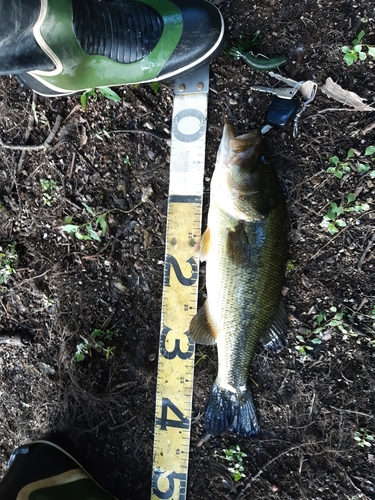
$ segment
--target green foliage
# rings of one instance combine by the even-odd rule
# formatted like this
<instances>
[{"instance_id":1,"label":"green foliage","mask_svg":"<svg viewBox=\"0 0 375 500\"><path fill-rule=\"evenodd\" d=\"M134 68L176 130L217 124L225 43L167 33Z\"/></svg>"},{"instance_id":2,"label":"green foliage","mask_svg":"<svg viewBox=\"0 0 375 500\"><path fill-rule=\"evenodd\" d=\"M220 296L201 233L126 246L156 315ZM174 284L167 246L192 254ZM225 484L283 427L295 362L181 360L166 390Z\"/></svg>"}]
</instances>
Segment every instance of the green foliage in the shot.
<instances>
[{"instance_id":1,"label":"green foliage","mask_svg":"<svg viewBox=\"0 0 375 500\"><path fill-rule=\"evenodd\" d=\"M321 340L318 335L322 330L321 326L313 331L306 329L303 334L296 335L296 340L297 338L298 343L295 347L299 352L299 354L303 357L307 355L309 351L313 350L315 345L321 344ZM325 317L321 312L316 319L319 326L325 319Z\"/></svg>"},{"instance_id":2,"label":"green foliage","mask_svg":"<svg viewBox=\"0 0 375 500\"><path fill-rule=\"evenodd\" d=\"M341 179L345 173L350 173L354 170L361 174L368 174L371 178L375 178L375 164L374 166L375 156L369 159L365 158L374 155L375 151L375 146L370 144L362 155L352 148L348 150L345 160L341 160L336 156L329 157L329 162L334 165L327 169L328 173L334 174L337 178ZM357 158L354 156L357 155Z\"/></svg>"},{"instance_id":3,"label":"green foliage","mask_svg":"<svg viewBox=\"0 0 375 500\"><path fill-rule=\"evenodd\" d=\"M350 315L344 306L339 311L336 306L332 306L329 310L334 316L327 320L327 313L322 311L318 317L321 317L320 323L317 322L322 325L314 330L314 333L320 333L325 330L329 327L333 327L338 329L343 335L343 340L347 340L349 336L350 337L357 337L358 335L354 331L352 327L346 319Z\"/></svg>"},{"instance_id":4,"label":"green foliage","mask_svg":"<svg viewBox=\"0 0 375 500\"><path fill-rule=\"evenodd\" d=\"M16 242L7 245L7 247L3 249L0 245L0 285L6 284L10 276L16 272L15 267L18 262L18 255L16 251Z\"/></svg>"},{"instance_id":5,"label":"green foliage","mask_svg":"<svg viewBox=\"0 0 375 500\"><path fill-rule=\"evenodd\" d=\"M362 41L365 35L365 31L361 30L360 32L354 40L352 40L351 45L341 47L341 49L344 54L344 60L348 66L350 66L359 59L361 61L367 60L367 56L372 56L375 60L375 46L364 44ZM364 51L367 47L367 53Z\"/></svg>"},{"instance_id":6,"label":"green foliage","mask_svg":"<svg viewBox=\"0 0 375 500\"><path fill-rule=\"evenodd\" d=\"M244 472L243 462L243 458L248 456L245 453L241 452L239 445L231 445L229 449L223 449L224 454L225 454L224 458L229 461L228 471L232 474L234 481L238 481L246 475L242 473Z\"/></svg>"},{"instance_id":7,"label":"green foliage","mask_svg":"<svg viewBox=\"0 0 375 500\"><path fill-rule=\"evenodd\" d=\"M288 272L295 271L296 268L293 262L291 261L293 260L288 260L286 266L286 268Z\"/></svg>"},{"instance_id":8,"label":"green foliage","mask_svg":"<svg viewBox=\"0 0 375 500\"><path fill-rule=\"evenodd\" d=\"M346 159L342 161L340 161L338 157L334 156L329 158L329 162L333 164L334 166L327 169L327 173L332 173L337 177L340 179L342 178L344 173L350 173L351 169L349 165L349 161L354 155L355 150L353 149L349 149Z\"/></svg>"},{"instance_id":9,"label":"green foliage","mask_svg":"<svg viewBox=\"0 0 375 500\"><path fill-rule=\"evenodd\" d=\"M105 359L107 360L114 356L115 346L106 346L105 343L106 341L110 342L113 338L114 332L110 330L95 329L88 338L83 338L83 342L76 345L76 351L74 356L77 362L82 362L88 356L92 356L92 349L105 355Z\"/></svg>"},{"instance_id":10,"label":"green foliage","mask_svg":"<svg viewBox=\"0 0 375 500\"><path fill-rule=\"evenodd\" d=\"M82 241L87 240L100 242L102 237L105 233L107 228L107 224L106 219L108 212L104 212L98 216L95 215L93 211L86 203L82 203L84 207L88 214L93 217L87 222L83 224L79 225L72 223L72 217L66 217L64 220L64 224L61 230L69 234L73 234L77 239Z\"/></svg>"},{"instance_id":11,"label":"green foliage","mask_svg":"<svg viewBox=\"0 0 375 500\"><path fill-rule=\"evenodd\" d=\"M158 94L160 86L160 82L153 82L152 81L151 86L155 94Z\"/></svg>"},{"instance_id":12,"label":"green foliage","mask_svg":"<svg viewBox=\"0 0 375 500\"><path fill-rule=\"evenodd\" d=\"M54 180L46 179L40 179L40 182L43 195L43 203L48 206L51 206L52 202L55 201L55 197L56 193L60 190L57 184Z\"/></svg>"},{"instance_id":13,"label":"green foliage","mask_svg":"<svg viewBox=\"0 0 375 500\"><path fill-rule=\"evenodd\" d=\"M128 155L126 155L123 161L124 161L125 164L130 166L131 165L131 161Z\"/></svg>"},{"instance_id":14,"label":"green foliage","mask_svg":"<svg viewBox=\"0 0 375 500\"><path fill-rule=\"evenodd\" d=\"M321 227L326 229L332 235L336 234L339 230L339 228L347 226L344 219L339 216L344 215L342 214L351 212L362 213L370 209L369 205L366 203L358 203L353 205L356 199L356 195L353 193L349 193L347 196L347 201L345 205L338 206L335 202L330 202L330 209L324 217L320 225Z\"/></svg>"},{"instance_id":15,"label":"green foliage","mask_svg":"<svg viewBox=\"0 0 375 500\"><path fill-rule=\"evenodd\" d=\"M361 427L359 430L354 433L354 440L357 441L358 446L365 447L371 447L372 445L372 441L374 441L374 435L368 429Z\"/></svg>"},{"instance_id":16,"label":"green foliage","mask_svg":"<svg viewBox=\"0 0 375 500\"><path fill-rule=\"evenodd\" d=\"M102 94L106 98L117 102L121 102L121 99L119 95L108 87L101 87L96 89L92 88L87 90L81 95L80 100L83 109L86 109L88 99L90 98L95 102L97 101L98 93Z\"/></svg>"}]
</instances>

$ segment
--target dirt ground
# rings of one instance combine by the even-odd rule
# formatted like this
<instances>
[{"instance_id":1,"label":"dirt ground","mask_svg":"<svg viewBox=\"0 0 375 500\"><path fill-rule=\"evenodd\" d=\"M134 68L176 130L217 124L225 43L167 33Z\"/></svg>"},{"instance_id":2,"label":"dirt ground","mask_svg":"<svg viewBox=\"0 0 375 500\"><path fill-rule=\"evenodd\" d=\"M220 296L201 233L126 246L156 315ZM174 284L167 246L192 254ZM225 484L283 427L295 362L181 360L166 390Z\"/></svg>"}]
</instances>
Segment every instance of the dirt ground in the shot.
<instances>
[{"instance_id":1,"label":"dirt ground","mask_svg":"<svg viewBox=\"0 0 375 500\"><path fill-rule=\"evenodd\" d=\"M160 323L173 88L172 83L162 84L157 92L149 85L117 88L123 102L117 103L100 96L83 110L78 97L55 99L37 98L10 77L0 78L0 133L3 144L41 146L56 123L56 131L49 148L24 151L0 148L0 464L2 475L14 447L54 430L63 431L79 450L79 458L104 487L121 500L146 499L150 497L158 342ZM261 428L259 437L245 440L229 434L200 443L204 433L204 409L216 372L216 348L198 346L195 374L188 499L375 499L375 427L375 280L374 233L375 224L374 155L363 156L367 147L375 145L374 111L361 112L327 97L320 89L328 77L373 104L375 100L374 58L345 65L341 48L365 30L364 43L375 45L374 6L367 0L348 1L334 0L265 0L261 2L226 0L219 5L232 37L260 32L263 39L256 51L271 57L285 53L288 61L280 73L297 80L313 79L319 86L316 98L301 117L298 137L293 139L293 126L268 132L265 137L287 198L290 230L290 256L283 293L289 316L288 346L274 356L258 347L250 380ZM207 194L225 118L233 119L239 134L262 125L272 96L251 91L249 86L275 84L274 79L222 54L211 64L205 185ZM245 454L243 479L234 482L222 450L237 443ZM328 171L331 156L344 160L350 147L356 151L341 179ZM95 230L98 239L80 240L61 230L64 223L79 226L80 235ZM339 232L332 234L321 223L330 210L333 219ZM75 357L79 343L92 352L79 362ZM93 331L105 336L94 349ZM203 273L199 298L203 301ZM331 202L340 207L333 214Z\"/></svg>"}]
</instances>

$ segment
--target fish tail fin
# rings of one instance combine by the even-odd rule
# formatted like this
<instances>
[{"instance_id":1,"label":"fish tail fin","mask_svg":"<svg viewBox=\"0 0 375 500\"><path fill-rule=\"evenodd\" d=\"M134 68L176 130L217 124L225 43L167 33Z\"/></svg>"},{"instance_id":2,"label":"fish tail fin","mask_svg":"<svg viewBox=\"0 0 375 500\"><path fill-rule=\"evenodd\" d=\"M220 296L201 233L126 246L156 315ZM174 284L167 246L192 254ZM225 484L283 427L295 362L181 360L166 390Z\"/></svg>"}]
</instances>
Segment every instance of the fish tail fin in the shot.
<instances>
[{"instance_id":1,"label":"fish tail fin","mask_svg":"<svg viewBox=\"0 0 375 500\"><path fill-rule=\"evenodd\" d=\"M237 393L221 387L216 384L214 384L210 395L206 412L205 425L207 432L212 435L218 435L226 431L245 437L253 436L258 434L259 430L255 407L253 401L252 395L249 389L241 393Z\"/></svg>"}]
</instances>

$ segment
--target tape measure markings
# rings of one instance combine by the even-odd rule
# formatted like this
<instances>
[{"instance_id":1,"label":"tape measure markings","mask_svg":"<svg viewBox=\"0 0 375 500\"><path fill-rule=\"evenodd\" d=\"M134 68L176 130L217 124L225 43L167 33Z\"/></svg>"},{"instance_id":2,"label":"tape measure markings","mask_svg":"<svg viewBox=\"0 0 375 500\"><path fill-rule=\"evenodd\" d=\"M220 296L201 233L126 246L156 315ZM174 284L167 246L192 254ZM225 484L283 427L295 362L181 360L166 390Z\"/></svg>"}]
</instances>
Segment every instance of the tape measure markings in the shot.
<instances>
[{"instance_id":1,"label":"tape measure markings","mask_svg":"<svg viewBox=\"0 0 375 500\"><path fill-rule=\"evenodd\" d=\"M199 262L196 247L201 230L201 224L207 105L207 92L193 94L175 95L173 109L170 172L164 277L156 396L152 490L152 500L161 499L185 500L187 483L190 442L191 412L193 385L195 345L187 336L191 318L195 315L198 295ZM205 83L204 88L208 90L208 65L204 70Z\"/></svg>"}]
</instances>

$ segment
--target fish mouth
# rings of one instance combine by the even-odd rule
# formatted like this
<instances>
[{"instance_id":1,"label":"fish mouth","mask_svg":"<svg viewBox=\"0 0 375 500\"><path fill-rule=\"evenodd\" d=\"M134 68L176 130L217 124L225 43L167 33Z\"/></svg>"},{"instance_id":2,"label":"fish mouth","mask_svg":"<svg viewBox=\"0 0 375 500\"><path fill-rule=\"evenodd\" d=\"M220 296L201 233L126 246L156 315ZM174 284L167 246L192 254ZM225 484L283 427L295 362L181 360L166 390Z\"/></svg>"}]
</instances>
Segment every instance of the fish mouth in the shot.
<instances>
[{"instance_id":1,"label":"fish mouth","mask_svg":"<svg viewBox=\"0 0 375 500\"><path fill-rule=\"evenodd\" d=\"M224 127L223 134L218 153L218 158L220 157L225 158L228 163L237 155L251 150L253 154L262 140L262 136L260 130L253 130L241 135L237 136L233 122L226 122Z\"/></svg>"}]
</instances>

